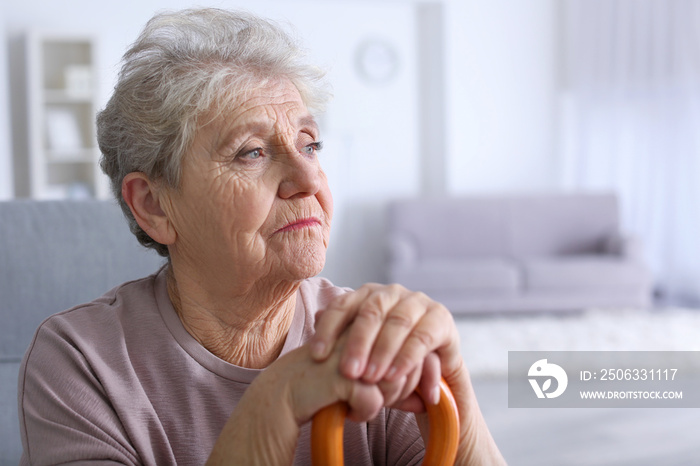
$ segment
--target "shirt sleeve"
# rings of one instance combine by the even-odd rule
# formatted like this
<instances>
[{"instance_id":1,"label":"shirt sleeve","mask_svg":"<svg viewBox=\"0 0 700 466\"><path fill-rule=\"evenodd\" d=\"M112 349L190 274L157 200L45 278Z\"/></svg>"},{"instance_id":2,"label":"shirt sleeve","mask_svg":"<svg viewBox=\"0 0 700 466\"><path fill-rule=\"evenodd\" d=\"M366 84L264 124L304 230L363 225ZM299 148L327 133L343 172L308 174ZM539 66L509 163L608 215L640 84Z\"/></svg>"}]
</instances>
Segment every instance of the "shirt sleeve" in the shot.
<instances>
[{"instance_id":1,"label":"shirt sleeve","mask_svg":"<svg viewBox=\"0 0 700 466\"><path fill-rule=\"evenodd\" d=\"M77 345L62 332L60 326L52 325L51 320L41 326L24 358L19 374L18 397L21 436L24 451L21 464L35 465L88 462L92 463L133 465L142 463L130 443L126 432L112 407L98 378Z\"/></svg>"}]
</instances>

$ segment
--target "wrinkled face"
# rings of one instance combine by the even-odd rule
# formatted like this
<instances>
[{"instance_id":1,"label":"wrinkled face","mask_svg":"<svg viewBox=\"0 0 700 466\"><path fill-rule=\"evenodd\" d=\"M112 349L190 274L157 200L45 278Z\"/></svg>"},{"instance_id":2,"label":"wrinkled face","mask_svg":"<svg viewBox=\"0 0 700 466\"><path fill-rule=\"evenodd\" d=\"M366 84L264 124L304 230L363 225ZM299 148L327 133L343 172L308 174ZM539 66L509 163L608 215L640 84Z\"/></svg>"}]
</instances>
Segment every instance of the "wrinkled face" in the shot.
<instances>
[{"instance_id":1,"label":"wrinkled face","mask_svg":"<svg viewBox=\"0 0 700 466\"><path fill-rule=\"evenodd\" d=\"M173 264L184 263L204 274L225 277L240 286L249 287L261 279L284 280L298 280L318 274L324 265L332 214L332 198L317 156L320 143L318 127L306 108L296 88L288 80L279 80L253 90L210 123L199 129L192 148L182 162L181 187L168 193L165 209L177 233L175 244L170 247Z\"/></svg>"}]
</instances>

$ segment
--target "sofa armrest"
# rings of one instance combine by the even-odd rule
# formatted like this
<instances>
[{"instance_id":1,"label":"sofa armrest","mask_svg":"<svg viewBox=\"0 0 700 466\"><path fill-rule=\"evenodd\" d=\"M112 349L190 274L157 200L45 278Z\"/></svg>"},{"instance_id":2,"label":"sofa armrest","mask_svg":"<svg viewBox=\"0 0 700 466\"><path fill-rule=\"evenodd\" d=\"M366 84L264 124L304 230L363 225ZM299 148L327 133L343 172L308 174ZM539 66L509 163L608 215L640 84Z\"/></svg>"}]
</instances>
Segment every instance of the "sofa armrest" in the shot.
<instances>
[{"instance_id":1,"label":"sofa armrest","mask_svg":"<svg viewBox=\"0 0 700 466\"><path fill-rule=\"evenodd\" d=\"M414 243L404 235L393 234L389 236L387 240L388 258L389 263L392 267L401 266L412 264L417 261L417 249Z\"/></svg>"},{"instance_id":2,"label":"sofa armrest","mask_svg":"<svg viewBox=\"0 0 700 466\"><path fill-rule=\"evenodd\" d=\"M605 241L604 246L604 253L617 256L630 261L640 263L644 261L643 246L641 239L635 235L629 234L616 233L608 236Z\"/></svg>"}]
</instances>

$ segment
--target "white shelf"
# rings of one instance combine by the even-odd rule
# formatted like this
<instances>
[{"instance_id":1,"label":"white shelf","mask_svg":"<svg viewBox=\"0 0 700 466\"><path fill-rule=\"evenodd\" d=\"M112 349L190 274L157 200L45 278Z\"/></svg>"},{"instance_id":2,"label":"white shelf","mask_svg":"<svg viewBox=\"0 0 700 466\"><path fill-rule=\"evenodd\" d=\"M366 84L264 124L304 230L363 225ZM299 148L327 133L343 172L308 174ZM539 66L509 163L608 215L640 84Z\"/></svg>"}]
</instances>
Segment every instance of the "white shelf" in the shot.
<instances>
[{"instance_id":1,"label":"white shelf","mask_svg":"<svg viewBox=\"0 0 700 466\"><path fill-rule=\"evenodd\" d=\"M96 140L95 118L96 110L96 69L94 65L95 41L89 36L32 31L26 35L26 70L28 118L28 147L27 180L16 180L16 186L26 186L25 192L17 194L40 199L63 197L92 197L107 198L109 194L106 177L99 170L99 151Z\"/></svg>"}]
</instances>

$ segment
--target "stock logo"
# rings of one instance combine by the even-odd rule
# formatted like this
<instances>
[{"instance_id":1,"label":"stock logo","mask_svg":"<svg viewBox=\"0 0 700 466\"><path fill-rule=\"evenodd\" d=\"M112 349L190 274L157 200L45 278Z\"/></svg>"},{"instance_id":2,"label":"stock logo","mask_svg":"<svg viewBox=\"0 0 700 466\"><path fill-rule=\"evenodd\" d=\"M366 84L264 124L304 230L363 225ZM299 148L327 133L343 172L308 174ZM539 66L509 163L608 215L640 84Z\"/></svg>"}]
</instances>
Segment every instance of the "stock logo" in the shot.
<instances>
[{"instance_id":1,"label":"stock logo","mask_svg":"<svg viewBox=\"0 0 700 466\"><path fill-rule=\"evenodd\" d=\"M568 382L568 378L566 373L563 368L558 365L552 363L548 363L546 359L542 359L535 362L530 368L528 372L529 381L538 398L555 398L561 395L566 389ZM552 391L552 380L556 380L556 386Z\"/></svg>"}]
</instances>

